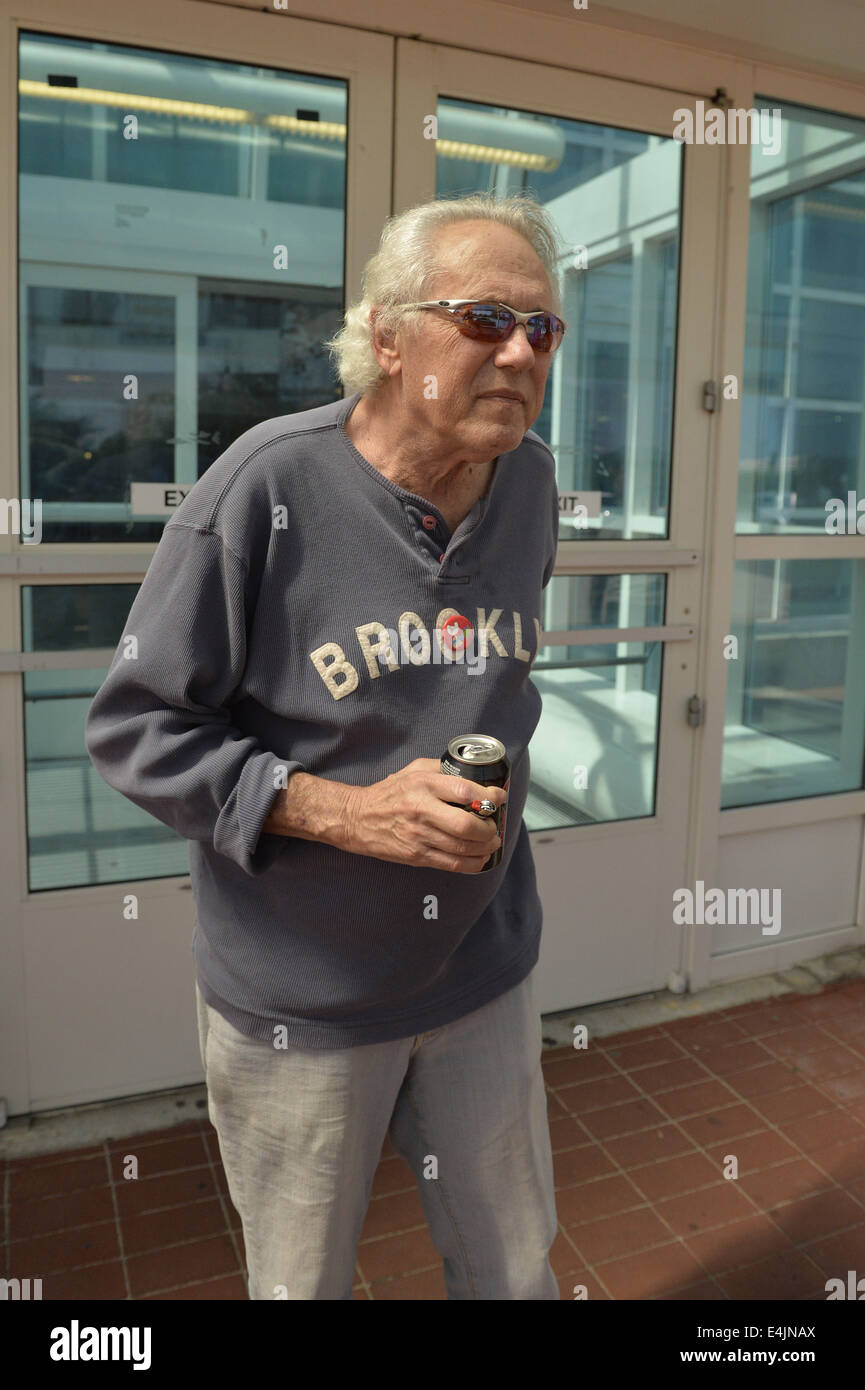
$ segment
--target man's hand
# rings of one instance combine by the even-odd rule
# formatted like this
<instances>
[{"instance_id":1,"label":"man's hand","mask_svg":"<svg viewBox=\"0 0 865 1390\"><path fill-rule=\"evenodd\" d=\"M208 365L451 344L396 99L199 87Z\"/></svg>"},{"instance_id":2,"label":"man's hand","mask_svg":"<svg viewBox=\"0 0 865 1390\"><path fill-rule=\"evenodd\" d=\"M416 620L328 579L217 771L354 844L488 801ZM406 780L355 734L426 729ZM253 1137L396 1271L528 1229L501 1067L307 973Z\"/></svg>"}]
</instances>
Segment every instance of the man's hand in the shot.
<instances>
[{"instance_id":1,"label":"man's hand","mask_svg":"<svg viewBox=\"0 0 865 1390\"><path fill-rule=\"evenodd\" d=\"M474 799L486 798L500 805L508 799L503 788L486 787L463 778L441 773L439 760L419 757L401 770L368 787L350 787L345 807L345 829L340 846L348 851L390 861L466 874L479 873L500 842L492 817L487 821L466 811Z\"/></svg>"}]
</instances>

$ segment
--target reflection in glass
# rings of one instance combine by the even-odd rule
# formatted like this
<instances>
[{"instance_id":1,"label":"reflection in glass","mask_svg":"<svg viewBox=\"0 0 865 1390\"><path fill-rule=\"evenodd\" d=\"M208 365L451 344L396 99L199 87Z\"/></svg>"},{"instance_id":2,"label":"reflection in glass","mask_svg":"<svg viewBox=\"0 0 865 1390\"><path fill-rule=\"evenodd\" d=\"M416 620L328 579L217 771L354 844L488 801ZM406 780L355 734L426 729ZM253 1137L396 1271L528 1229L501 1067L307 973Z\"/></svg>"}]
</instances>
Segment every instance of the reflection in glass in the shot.
<instances>
[{"instance_id":1,"label":"reflection in glass","mask_svg":"<svg viewBox=\"0 0 865 1390\"><path fill-rule=\"evenodd\" d=\"M19 236L23 378L21 398L21 496L42 499L43 541L158 541L166 517L131 515L130 483L173 481L190 486L239 434L263 420L339 399L341 389L321 343L338 328L342 315L347 87L344 81L195 57L30 33L20 35L19 125L20 141Z\"/></svg>"},{"instance_id":2,"label":"reflection in glass","mask_svg":"<svg viewBox=\"0 0 865 1390\"><path fill-rule=\"evenodd\" d=\"M175 305L172 297L41 286L27 285L27 382L28 480L25 494L43 498L44 541L107 539L118 531L116 526L93 528L102 503L115 503L115 512L126 513L132 481L169 482L174 476L175 362ZM162 523L140 522L124 527L122 533L134 540L159 540ZM136 397L130 400L119 388L118 363L136 369Z\"/></svg>"},{"instance_id":3,"label":"reflection in glass","mask_svg":"<svg viewBox=\"0 0 865 1390\"><path fill-rule=\"evenodd\" d=\"M603 640L604 629L659 626L664 620L666 576L657 574L554 576L544 594L543 632L598 628L598 643L542 647L530 676L544 700L541 718L530 745L531 781L525 816L530 831L650 816L654 814L662 651L661 641L629 642Z\"/></svg>"},{"instance_id":4,"label":"reflection in glass","mask_svg":"<svg viewBox=\"0 0 865 1390\"><path fill-rule=\"evenodd\" d=\"M202 285L198 298L198 416L199 422L197 472L199 477L232 439L263 420L309 409L341 394L332 389L330 360L322 342L332 334L335 317L341 313L341 292L295 284L275 292L272 287Z\"/></svg>"},{"instance_id":5,"label":"reflection in glass","mask_svg":"<svg viewBox=\"0 0 865 1390\"><path fill-rule=\"evenodd\" d=\"M829 560L747 561L735 565L732 632L739 646L728 664L727 708L723 765L723 804L724 808L861 789L865 746L865 647L850 637L865 626L865 561Z\"/></svg>"},{"instance_id":6,"label":"reflection in glass","mask_svg":"<svg viewBox=\"0 0 865 1390\"><path fill-rule=\"evenodd\" d=\"M436 196L449 197L475 191L493 191L497 196L528 191L547 208L558 228L562 247L563 314L569 329L551 367L543 409L533 427L556 454L559 491L593 492L597 508L576 531L572 519L561 518L560 539L655 539L667 537L676 334L682 144L673 139L517 110L443 98L438 105Z\"/></svg>"},{"instance_id":7,"label":"reflection in glass","mask_svg":"<svg viewBox=\"0 0 865 1390\"><path fill-rule=\"evenodd\" d=\"M737 529L741 532L775 534L825 531L828 501L862 489L865 402L865 121L760 97L754 107L782 110L782 144L776 156L754 147L752 151L749 263Z\"/></svg>"},{"instance_id":8,"label":"reflection in glass","mask_svg":"<svg viewBox=\"0 0 865 1390\"><path fill-rule=\"evenodd\" d=\"M93 767L84 743L86 713L107 672L107 667L24 672L24 688L28 886L30 892L188 874L188 842L105 783ZM22 622L25 651L116 648L138 587L134 584L25 586L22 590Z\"/></svg>"}]
</instances>

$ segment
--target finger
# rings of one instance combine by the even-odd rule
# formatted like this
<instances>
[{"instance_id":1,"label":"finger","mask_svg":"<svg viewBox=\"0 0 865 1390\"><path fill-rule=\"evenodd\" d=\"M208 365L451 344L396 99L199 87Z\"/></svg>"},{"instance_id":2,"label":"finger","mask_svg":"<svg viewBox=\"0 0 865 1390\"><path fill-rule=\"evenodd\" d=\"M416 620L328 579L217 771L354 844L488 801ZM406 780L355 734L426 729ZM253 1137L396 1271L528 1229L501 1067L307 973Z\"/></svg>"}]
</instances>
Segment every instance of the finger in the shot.
<instances>
[{"instance_id":1,"label":"finger","mask_svg":"<svg viewBox=\"0 0 865 1390\"><path fill-rule=\"evenodd\" d=\"M440 842L443 837L453 843L465 841L492 844L498 835L494 817L482 817L469 813L466 809L439 802L424 822L426 829L426 836L432 844L434 835Z\"/></svg>"},{"instance_id":2,"label":"finger","mask_svg":"<svg viewBox=\"0 0 865 1390\"><path fill-rule=\"evenodd\" d=\"M490 856L486 853L479 857L475 856L460 856L430 848L428 852L428 862L421 867L438 868L449 872L464 873L477 873L481 871Z\"/></svg>"},{"instance_id":3,"label":"finger","mask_svg":"<svg viewBox=\"0 0 865 1390\"><path fill-rule=\"evenodd\" d=\"M428 824L424 834L425 844L444 853L468 855L484 852L488 855L496 848L500 837L493 822L469 815L455 809L452 819L449 813L446 826L440 821Z\"/></svg>"},{"instance_id":4,"label":"finger","mask_svg":"<svg viewBox=\"0 0 865 1390\"><path fill-rule=\"evenodd\" d=\"M443 773L437 780L436 795L440 795L443 800L470 804L473 800L485 798L491 800L498 806L507 801L507 792L502 788L495 786L484 786L465 778L452 777ZM445 789L449 792L448 796L444 795Z\"/></svg>"}]
</instances>

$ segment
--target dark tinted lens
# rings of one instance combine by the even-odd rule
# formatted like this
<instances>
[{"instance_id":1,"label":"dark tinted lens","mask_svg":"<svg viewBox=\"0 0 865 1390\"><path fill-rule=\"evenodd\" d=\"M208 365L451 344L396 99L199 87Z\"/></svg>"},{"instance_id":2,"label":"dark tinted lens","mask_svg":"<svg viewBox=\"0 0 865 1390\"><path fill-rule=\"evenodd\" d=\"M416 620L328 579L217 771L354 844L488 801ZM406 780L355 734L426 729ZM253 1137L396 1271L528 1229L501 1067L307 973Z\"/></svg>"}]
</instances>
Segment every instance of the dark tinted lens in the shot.
<instances>
[{"instance_id":1,"label":"dark tinted lens","mask_svg":"<svg viewBox=\"0 0 865 1390\"><path fill-rule=\"evenodd\" d=\"M544 313L535 316L526 324L529 341L532 347L542 351L550 351L556 347L561 339L563 328L563 324L555 315Z\"/></svg>"},{"instance_id":2,"label":"dark tinted lens","mask_svg":"<svg viewBox=\"0 0 865 1390\"><path fill-rule=\"evenodd\" d=\"M456 310L454 316L466 333L470 336L488 341L502 341L513 328L515 320L507 310L496 304L475 304L462 306Z\"/></svg>"}]
</instances>

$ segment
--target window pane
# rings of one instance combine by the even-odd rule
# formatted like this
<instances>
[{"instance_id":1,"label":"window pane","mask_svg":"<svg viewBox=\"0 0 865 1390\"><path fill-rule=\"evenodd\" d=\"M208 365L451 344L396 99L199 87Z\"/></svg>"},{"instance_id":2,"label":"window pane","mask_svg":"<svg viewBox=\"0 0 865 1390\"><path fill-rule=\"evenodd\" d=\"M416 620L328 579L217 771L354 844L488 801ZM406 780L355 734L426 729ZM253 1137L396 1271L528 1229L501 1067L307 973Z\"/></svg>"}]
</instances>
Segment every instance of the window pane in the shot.
<instances>
[{"instance_id":1,"label":"window pane","mask_svg":"<svg viewBox=\"0 0 865 1390\"><path fill-rule=\"evenodd\" d=\"M127 517L131 481L171 481L174 475L175 365L175 302L166 296L27 285L27 409L28 466L23 470L22 492L43 499L43 540L158 540L163 523L109 520L106 503L117 518ZM118 389L118 362L135 369L137 398L128 401Z\"/></svg>"},{"instance_id":2,"label":"window pane","mask_svg":"<svg viewBox=\"0 0 865 1390\"><path fill-rule=\"evenodd\" d=\"M342 81L163 52L22 33L19 54L21 344L26 373L21 398L21 496L42 499L42 541L157 541L166 517L132 514L129 488L133 482L174 482L189 486L238 435L260 420L325 404L343 394L321 342L337 329L342 317L347 86Z\"/></svg>"},{"instance_id":3,"label":"window pane","mask_svg":"<svg viewBox=\"0 0 865 1390\"><path fill-rule=\"evenodd\" d=\"M562 312L569 329L552 362L543 409L533 427L556 454L559 491L593 492L597 509L579 529L579 540L667 537L676 334L682 144L667 138L508 108L442 98L438 106L436 189L438 198L485 190L500 195L528 191L545 206L558 227L562 248ZM573 520L561 518L560 539L576 539Z\"/></svg>"},{"instance_id":4,"label":"window pane","mask_svg":"<svg viewBox=\"0 0 865 1390\"><path fill-rule=\"evenodd\" d=\"M24 672L26 790L29 891L37 891L187 874L189 870L187 842L105 783L93 767L84 743L85 719L93 697L107 675L107 667ZM25 651L116 648L138 587L134 584L83 585L35 585L22 588L22 624Z\"/></svg>"},{"instance_id":5,"label":"window pane","mask_svg":"<svg viewBox=\"0 0 865 1390\"><path fill-rule=\"evenodd\" d=\"M341 314L341 293L296 284L275 294L272 287L202 283L198 294L198 477L209 466L232 439L263 420L308 409L342 395L332 386L330 361L323 343L336 329L335 314Z\"/></svg>"},{"instance_id":6,"label":"window pane","mask_svg":"<svg viewBox=\"0 0 865 1390\"><path fill-rule=\"evenodd\" d=\"M661 625L664 620L666 576L655 574L600 574L553 577L544 595L543 632L598 628L598 643L543 647L532 668L531 678L543 697L542 715L530 746L531 780L525 815L527 827L532 831L654 815L662 643L613 641L603 630Z\"/></svg>"},{"instance_id":7,"label":"window pane","mask_svg":"<svg viewBox=\"0 0 865 1390\"><path fill-rule=\"evenodd\" d=\"M861 640L850 640L865 627L865 561L831 559L745 562L735 565L732 633L739 649L729 662L722 801L724 808L854 790L863 787L863 752L865 748L865 649Z\"/></svg>"},{"instance_id":8,"label":"window pane","mask_svg":"<svg viewBox=\"0 0 865 1390\"><path fill-rule=\"evenodd\" d=\"M741 533L824 532L827 518L826 502L863 486L863 424L865 389L865 121L760 98L754 104L759 109L781 109L783 138L778 154L752 149L751 212L744 381L742 387L738 528Z\"/></svg>"}]
</instances>

